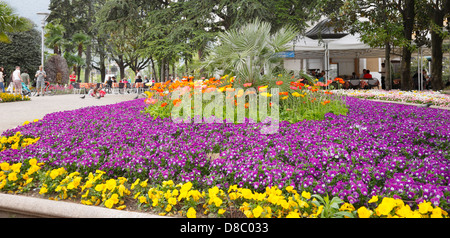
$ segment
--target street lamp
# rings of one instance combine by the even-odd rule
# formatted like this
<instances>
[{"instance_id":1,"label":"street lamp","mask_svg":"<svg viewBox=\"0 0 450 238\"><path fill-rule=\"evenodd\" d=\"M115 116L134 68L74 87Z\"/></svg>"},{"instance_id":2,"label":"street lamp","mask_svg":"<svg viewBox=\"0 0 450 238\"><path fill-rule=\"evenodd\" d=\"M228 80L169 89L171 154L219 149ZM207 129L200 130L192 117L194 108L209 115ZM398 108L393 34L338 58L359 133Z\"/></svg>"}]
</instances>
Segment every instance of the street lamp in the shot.
<instances>
[{"instance_id":1,"label":"street lamp","mask_svg":"<svg viewBox=\"0 0 450 238\"><path fill-rule=\"evenodd\" d=\"M42 53L41 58L41 64L44 70L44 30L46 21L49 15L49 13L44 12L40 12L36 14L38 15L42 15L43 17L43 18L41 22L42 30L42 40L41 51Z\"/></svg>"}]
</instances>

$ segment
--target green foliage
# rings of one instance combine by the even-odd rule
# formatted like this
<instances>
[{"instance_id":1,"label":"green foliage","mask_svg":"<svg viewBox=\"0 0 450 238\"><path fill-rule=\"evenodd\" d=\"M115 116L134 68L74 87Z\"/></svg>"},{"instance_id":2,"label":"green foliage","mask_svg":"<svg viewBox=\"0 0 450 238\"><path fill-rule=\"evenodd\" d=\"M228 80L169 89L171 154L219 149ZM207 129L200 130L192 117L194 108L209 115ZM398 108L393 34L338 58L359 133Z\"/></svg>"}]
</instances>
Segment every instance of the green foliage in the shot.
<instances>
[{"instance_id":1,"label":"green foliage","mask_svg":"<svg viewBox=\"0 0 450 238\"><path fill-rule=\"evenodd\" d=\"M334 197L330 200L329 196L327 195L323 198L319 195L315 194L311 197L318 199L311 202L318 207L323 206L323 210L321 214L320 215L321 218L342 218L346 217L350 218L354 218L357 216L356 215L350 212L346 211L340 211L340 204L344 203L344 201L337 197Z\"/></svg>"},{"instance_id":2,"label":"green foliage","mask_svg":"<svg viewBox=\"0 0 450 238\"><path fill-rule=\"evenodd\" d=\"M8 33L8 37L11 41L11 43L0 43L0 62L1 66L5 68L5 79L9 81L11 73L15 70L15 66L20 66L22 72L27 71L31 75L37 70L41 63L41 35L37 30L33 29L25 32Z\"/></svg>"},{"instance_id":3,"label":"green foliage","mask_svg":"<svg viewBox=\"0 0 450 238\"><path fill-rule=\"evenodd\" d=\"M279 29L276 33L271 33L271 24L256 19L252 22L243 26L238 29L231 29L218 35L220 45L214 47L211 53L205 62L204 67L212 67L216 70L223 70L228 74L236 75L237 78L247 82L255 83L263 79L262 75L271 76L274 69L280 62L280 57L276 54L287 49L287 44L299 33L289 26Z\"/></svg>"},{"instance_id":4,"label":"green foliage","mask_svg":"<svg viewBox=\"0 0 450 238\"><path fill-rule=\"evenodd\" d=\"M31 21L23 17L18 16L14 13L12 8L7 4L3 2L0 2L0 43L11 43L11 40L8 34L8 33L12 33L26 31L30 30L32 28L32 24Z\"/></svg>"}]
</instances>

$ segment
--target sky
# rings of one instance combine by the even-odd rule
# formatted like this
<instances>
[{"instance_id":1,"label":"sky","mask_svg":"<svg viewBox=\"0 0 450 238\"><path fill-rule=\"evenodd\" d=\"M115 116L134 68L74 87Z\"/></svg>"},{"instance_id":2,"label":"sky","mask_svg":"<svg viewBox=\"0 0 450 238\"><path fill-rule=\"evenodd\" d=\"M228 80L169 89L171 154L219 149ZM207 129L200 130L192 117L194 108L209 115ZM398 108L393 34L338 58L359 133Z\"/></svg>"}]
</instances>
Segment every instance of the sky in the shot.
<instances>
[{"instance_id":1,"label":"sky","mask_svg":"<svg viewBox=\"0 0 450 238\"><path fill-rule=\"evenodd\" d=\"M44 17L36 14L39 12L50 12L48 9L50 2L50 0L0 0L1 1L5 2L11 7L14 9L14 13L20 16L25 17L33 21L38 27L41 26L41 21Z\"/></svg>"}]
</instances>

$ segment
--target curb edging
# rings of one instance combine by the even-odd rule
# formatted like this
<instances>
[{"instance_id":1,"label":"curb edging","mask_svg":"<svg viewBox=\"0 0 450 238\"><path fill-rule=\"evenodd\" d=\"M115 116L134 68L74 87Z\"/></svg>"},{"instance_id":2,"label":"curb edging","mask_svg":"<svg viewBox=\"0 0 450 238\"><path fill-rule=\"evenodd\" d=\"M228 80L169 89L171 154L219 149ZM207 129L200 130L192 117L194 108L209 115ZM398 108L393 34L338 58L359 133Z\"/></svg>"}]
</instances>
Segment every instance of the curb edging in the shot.
<instances>
[{"instance_id":1,"label":"curb edging","mask_svg":"<svg viewBox=\"0 0 450 238\"><path fill-rule=\"evenodd\" d=\"M13 214L19 214L27 217L40 218L170 218L145 213L125 211L100 207L83 205L70 202L60 201L56 201L39 198L7 194L0 194L0 213Z\"/></svg>"}]
</instances>

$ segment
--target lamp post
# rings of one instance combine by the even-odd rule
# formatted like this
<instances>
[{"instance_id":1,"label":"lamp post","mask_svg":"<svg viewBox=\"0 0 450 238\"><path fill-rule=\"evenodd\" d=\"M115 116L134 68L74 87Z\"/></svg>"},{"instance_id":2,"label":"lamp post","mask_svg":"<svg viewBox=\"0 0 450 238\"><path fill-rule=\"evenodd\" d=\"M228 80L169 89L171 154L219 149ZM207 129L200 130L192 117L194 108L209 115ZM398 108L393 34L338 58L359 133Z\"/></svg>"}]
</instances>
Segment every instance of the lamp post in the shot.
<instances>
[{"instance_id":1,"label":"lamp post","mask_svg":"<svg viewBox=\"0 0 450 238\"><path fill-rule=\"evenodd\" d=\"M49 13L43 12L39 12L41 13L37 13L37 15L42 15L43 17L42 22L41 20L42 32L42 38L41 53L41 64L44 70L44 30L46 21L49 15Z\"/></svg>"}]
</instances>

